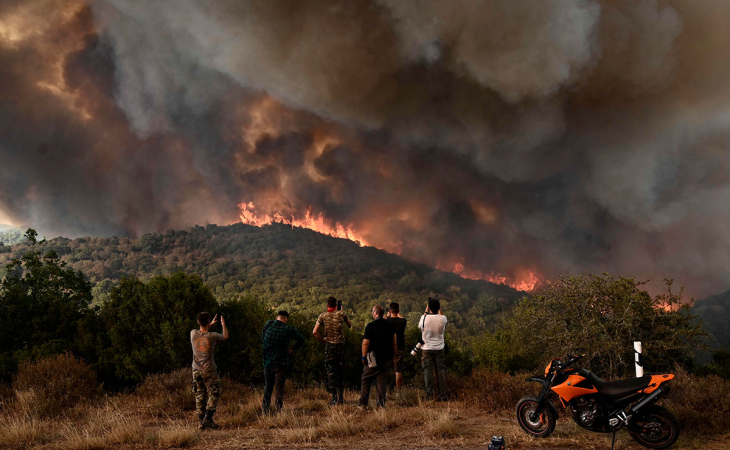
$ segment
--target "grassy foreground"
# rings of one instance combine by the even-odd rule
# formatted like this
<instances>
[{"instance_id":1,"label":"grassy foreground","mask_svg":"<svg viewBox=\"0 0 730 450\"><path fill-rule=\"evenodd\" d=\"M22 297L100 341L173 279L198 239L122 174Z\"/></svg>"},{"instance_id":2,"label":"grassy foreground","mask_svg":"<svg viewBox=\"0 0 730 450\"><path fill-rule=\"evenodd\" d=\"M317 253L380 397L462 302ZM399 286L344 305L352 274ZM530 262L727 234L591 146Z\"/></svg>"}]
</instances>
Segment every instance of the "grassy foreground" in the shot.
<instances>
[{"instance_id":1,"label":"grassy foreground","mask_svg":"<svg viewBox=\"0 0 730 450\"><path fill-rule=\"evenodd\" d=\"M169 374L152 376L133 393L97 397L49 414L38 409L46 400L35 390L3 392L2 414L0 418L0 447L16 449L29 448L70 450L168 448L217 449L268 448L463 448L485 448L492 435L505 436L508 449L610 449L610 436L586 432L562 415L552 437L539 440L529 437L518 428L510 403L528 386L509 376L500 382L491 373L492 384L481 391L474 389L473 380L463 381L458 400L440 403L424 402L418 389L408 388L399 396L390 396L386 409L361 411L356 408L359 392L346 391L346 405L329 407L327 393L321 388L296 389L288 384L284 412L274 417L260 415L261 390L224 379L224 392L216 419L222 429L198 431L188 380L188 369ZM721 422L713 433L686 430L674 449L724 449L729 435ZM618 435L618 449L640 449L624 431ZM682 419L687 413L681 404L668 400L666 404ZM685 376L677 381L685 384L697 381ZM678 401L684 395L680 387ZM464 395L470 389L475 395ZM689 427L697 428L689 419Z\"/></svg>"}]
</instances>

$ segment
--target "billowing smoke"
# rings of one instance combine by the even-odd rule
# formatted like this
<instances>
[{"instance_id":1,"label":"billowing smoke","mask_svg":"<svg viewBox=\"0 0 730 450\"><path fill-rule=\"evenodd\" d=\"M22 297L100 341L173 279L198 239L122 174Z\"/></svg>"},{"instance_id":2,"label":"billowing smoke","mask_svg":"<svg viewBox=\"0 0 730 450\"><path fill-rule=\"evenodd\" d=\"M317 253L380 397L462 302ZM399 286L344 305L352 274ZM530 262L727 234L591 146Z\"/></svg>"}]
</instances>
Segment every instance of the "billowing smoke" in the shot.
<instances>
[{"instance_id":1,"label":"billowing smoke","mask_svg":"<svg viewBox=\"0 0 730 450\"><path fill-rule=\"evenodd\" d=\"M656 280L671 276L697 296L727 289L730 242L730 63L726 56L730 47L730 4L722 0L519 0L499 1L309 0L132 2L125 0L44 0L36 2L4 1L0 6L0 213L16 223L32 223L49 234L131 234L238 220L240 202L254 202L257 213L304 216L308 210L356 230L366 242L445 269L460 264L473 273L502 273L513 283L531 271L546 276L569 271L604 271Z\"/></svg>"}]
</instances>

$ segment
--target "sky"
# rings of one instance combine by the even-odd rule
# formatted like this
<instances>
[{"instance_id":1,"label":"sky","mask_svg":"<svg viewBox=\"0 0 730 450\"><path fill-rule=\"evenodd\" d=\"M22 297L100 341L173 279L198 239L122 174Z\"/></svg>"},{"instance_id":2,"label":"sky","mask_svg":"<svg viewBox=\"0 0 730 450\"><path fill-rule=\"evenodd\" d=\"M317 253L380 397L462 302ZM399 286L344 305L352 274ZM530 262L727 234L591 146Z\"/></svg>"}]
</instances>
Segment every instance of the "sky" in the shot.
<instances>
[{"instance_id":1,"label":"sky","mask_svg":"<svg viewBox=\"0 0 730 450\"><path fill-rule=\"evenodd\" d=\"M730 3L722 0L554 0L466 1L405 0L197 1L60 0L0 1L0 223L34 226L47 236L134 236L203 224L266 223L267 216L344 232L362 242L469 277L502 280L513 285L567 273L604 272L650 280L654 290L668 277L698 298L730 289L730 142L730 59Z\"/></svg>"}]
</instances>

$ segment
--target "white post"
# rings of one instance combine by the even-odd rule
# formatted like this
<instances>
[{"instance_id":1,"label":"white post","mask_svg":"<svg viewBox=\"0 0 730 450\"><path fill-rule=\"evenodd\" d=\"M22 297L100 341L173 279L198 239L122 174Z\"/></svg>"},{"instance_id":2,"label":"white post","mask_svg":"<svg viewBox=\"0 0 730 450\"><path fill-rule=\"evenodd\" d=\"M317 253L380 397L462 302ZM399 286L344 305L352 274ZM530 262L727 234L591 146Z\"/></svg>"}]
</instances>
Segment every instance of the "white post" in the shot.
<instances>
[{"instance_id":1,"label":"white post","mask_svg":"<svg viewBox=\"0 0 730 450\"><path fill-rule=\"evenodd\" d=\"M635 359L635 365L636 377L639 378L644 376L643 364L641 356L642 354L642 343L639 341L634 341Z\"/></svg>"}]
</instances>

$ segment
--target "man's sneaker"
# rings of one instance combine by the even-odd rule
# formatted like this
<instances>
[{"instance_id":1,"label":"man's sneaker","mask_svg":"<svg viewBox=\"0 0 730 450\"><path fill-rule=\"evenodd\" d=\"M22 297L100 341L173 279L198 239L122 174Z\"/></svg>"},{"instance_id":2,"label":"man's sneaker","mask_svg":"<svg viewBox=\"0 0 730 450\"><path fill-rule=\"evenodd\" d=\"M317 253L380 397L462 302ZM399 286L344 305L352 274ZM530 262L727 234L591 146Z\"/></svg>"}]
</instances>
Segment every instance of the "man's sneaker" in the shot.
<instances>
[{"instance_id":1,"label":"man's sneaker","mask_svg":"<svg viewBox=\"0 0 730 450\"><path fill-rule=\"evenodd\" d=\"M366 405L364 405L358 404L357 407L358 410L362 411L366 411L368 410L368 406Z\"/></svg>"},{"instance_id":2,"label":"man's sneaker","mask_svg":"<svg viewBox=\"0 0 730 450\"><path fill-rule=\"evenodd\" d=\"M205 414L198 414L199 423L198 427L199 429L203 429L204 428L204 424L203 424L205 416Z\"/></svg>"},{"instance_id":3,"label":"man's sneaker","mask_svg":"<svg viewBox=\"0 0 730 450\"><path fill-rule=\"evenodd\" d=\"M205 428L217 429L220 427L213 420L214 411L207 411L203 420L202 425Z\"/></svg>"}]
</instances>

